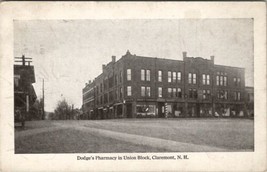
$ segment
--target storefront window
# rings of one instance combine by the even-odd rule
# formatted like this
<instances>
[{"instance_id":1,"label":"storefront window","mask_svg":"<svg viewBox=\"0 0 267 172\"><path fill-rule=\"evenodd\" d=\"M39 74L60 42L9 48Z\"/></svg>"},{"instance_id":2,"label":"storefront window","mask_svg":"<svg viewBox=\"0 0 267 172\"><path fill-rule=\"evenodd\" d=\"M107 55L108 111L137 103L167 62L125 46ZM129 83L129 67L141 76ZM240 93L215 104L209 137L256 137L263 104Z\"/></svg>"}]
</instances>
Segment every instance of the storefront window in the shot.
<instances>
[{"instance_id":1,"label":"storefront window","mask_svg":"<svg viewBox=\"0 0 267 172\"><path fill-rule=\"evenodd\" d=\"M155 108L156 110L155 105L136 105L137 118L138 117L152 117L156 115L155 110Z\"/></svg>"}]
</instances>

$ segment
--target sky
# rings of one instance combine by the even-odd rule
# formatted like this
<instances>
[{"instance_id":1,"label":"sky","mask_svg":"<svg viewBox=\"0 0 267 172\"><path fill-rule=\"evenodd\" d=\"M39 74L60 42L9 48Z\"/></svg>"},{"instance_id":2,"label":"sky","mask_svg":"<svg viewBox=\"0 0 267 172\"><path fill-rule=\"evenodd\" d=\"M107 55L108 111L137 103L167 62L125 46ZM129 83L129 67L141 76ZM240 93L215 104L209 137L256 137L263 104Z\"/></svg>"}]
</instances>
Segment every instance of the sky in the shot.
<instances>
[{"instance_id":1,"label":"sky","mask_svg":"<svg viewBox=\"0 0 267 172\"><path fill-rule=\"evenodd\" d=\"M80 108L82 104L82 89L89 80L92 80L102 72L102 64L108 64L111 60L111 56L115 55L117 60L129 50L133 54L161 58L182 60L182 52L186 51L188 56L199 57L210 59L211 54L215 56L215 64L240 67L245 68L245 72L246 86L253 86L253 65L254 61L253 42L253 19L195 19L149 19L141 20L14 20L14 57L24 56L33 58L33 63L35 70L36 83L33 84L38 98L41 98L42 92L42 79L44 79L45 91L45 111L53 112L59 100L65 99L76 108Z\"/></svg>"}]
</instances>

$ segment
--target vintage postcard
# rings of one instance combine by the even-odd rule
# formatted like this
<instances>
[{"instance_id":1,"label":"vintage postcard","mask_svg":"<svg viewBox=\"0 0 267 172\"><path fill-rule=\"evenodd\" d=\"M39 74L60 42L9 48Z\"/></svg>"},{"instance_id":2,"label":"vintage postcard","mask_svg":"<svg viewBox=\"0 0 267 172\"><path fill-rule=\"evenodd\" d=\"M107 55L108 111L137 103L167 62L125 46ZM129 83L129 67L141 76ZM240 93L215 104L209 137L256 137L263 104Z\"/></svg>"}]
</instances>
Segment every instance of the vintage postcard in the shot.
<instances>
[{"instance_id":1,"label":"vintage postcard","mask_svg":"<svg viewBox=\"0 0 267 172\"><path fill-rule=\"evenodd\" d=\"M0 105L1 113L0 170L6 171L181 171L267 171L266 130L266 14L265 4L260 2L217 2L211 3L181 2L27 2L0 3L1 14L1 74L1 94Z\"/></svg>"}]
</instances>

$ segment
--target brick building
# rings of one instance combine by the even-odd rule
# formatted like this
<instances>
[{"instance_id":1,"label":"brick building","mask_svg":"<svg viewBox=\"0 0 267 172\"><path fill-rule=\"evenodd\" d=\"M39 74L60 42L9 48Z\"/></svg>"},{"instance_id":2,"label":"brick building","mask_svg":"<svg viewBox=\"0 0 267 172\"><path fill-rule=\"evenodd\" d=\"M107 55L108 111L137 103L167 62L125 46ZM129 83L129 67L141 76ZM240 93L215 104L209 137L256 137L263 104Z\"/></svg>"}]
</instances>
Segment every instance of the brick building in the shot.
<instances>
[{"instance_id":1,"label":"brick building","mask_svg":"<svg viewBox=\"0 0 267 172\"><path fill-rule=\"evenodd\" d=\"M214 56L211 56L210 60L199 57L187 57L187 53L183 51L183 61L166 59L154 57L146 57L133 55L129 51L117 61L115 56L112 56L112 61L106 65L102 66L102 73L92 81L89 81L83 89L83 111L87 119L127 118L146 117L198 117L221 116L229 116L234 117L241 116L245 116L245 101L244 97L245 93L245 72L244 68L225 66L214 64Z\"/></svg>"}]
</instances>

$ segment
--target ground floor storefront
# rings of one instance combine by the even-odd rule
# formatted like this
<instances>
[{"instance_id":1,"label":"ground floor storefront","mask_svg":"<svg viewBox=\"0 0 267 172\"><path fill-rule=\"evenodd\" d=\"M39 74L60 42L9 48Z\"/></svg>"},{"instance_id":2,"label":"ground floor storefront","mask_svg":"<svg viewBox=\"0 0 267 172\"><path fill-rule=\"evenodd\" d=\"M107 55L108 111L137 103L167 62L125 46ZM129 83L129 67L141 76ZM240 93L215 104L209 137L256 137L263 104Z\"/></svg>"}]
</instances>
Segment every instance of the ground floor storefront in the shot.
<instances>
[{"instance_id":1,"label":"ground floor storefront","mask_svg":"<svg viewBox=\"0 0 267 172\"><path fill-rule=\"evenodd\" d=\"M190 117L245 117L247 112L246 113L245 104L241 103L222 103L200 102L185 102L149 101L127 101L123 103L118 103L101 107L96 108L91 110L87 112L88 119L105 119L128 118L169 118Z\"/></svg>"}]
</instances>

